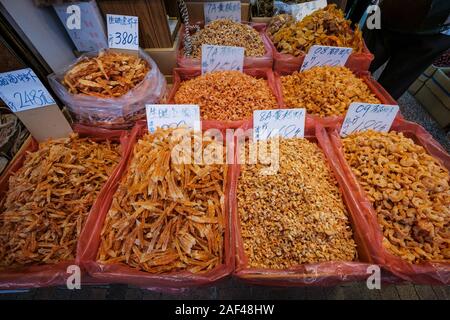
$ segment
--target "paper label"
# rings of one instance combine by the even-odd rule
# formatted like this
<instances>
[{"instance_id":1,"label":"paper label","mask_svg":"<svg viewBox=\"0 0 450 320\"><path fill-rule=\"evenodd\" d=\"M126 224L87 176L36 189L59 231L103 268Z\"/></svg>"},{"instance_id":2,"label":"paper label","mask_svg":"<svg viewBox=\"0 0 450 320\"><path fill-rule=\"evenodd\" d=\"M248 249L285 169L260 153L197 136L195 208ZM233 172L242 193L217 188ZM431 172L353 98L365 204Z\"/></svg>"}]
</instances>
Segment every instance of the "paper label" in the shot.
<instances>
[{"instance_id":1,"label":"paper label","mask_svg":"<svg viewBox=\"0 0 450 320\"><path fill-rule=\"evenodd\" d=\"M304 133L306 110L303 108L298 108L294 109L259 110L255 110L253 114L253 140L265 140L277 136L285 138L304 138Z\"/></svg>"},{"instance_id":2,"label":"paper label","mask_svg":"<svg viewBox=\"0 0 450 320\"><path fill-rule=\"evenodd\" d=\"M121 49L130 50L139 50L139 42L138 21L138 17L134 16L118 15L107 14L107 20L108 40L109 48Z\"/></svg>"},{"instance_id":3,"label":"paper label","mask_svg":"<svg viewBox=\"0 0 450 320\"><path fill-rule=\"evenodd\" d=\"M221 19L229 19L236 22L241 22L241 5L240 1L225 1L223 2L210 2L204 3L204 10L205 22L206 24L214 20Z\"/></svg>"},{"instance_id":4,"label":"paper label","mask_svg":"<svg viewBox=\"0 0 450 320\"><path fill-rule=\"evenodd\" d=\"M0 73L0 97L13 112L18 112L50 105L55 104L55 101L41 82L33 70L29 68L12 71L10 72Z\"/></svg>"},{"instance_id":5,"label":"paper label","mask_svg":"<svg viewBox=\"0 0 450 320\"><path fill-rule=\"evenodd\" d=\"M148 129L150 132L154 132L158 126L159 127L164 129L171 128L176 128L185 126L194 130L195 131L201 131L199 105L174 105L146 104L146 110Z\"/></svg>"},{"instance_id":6,"label":"paper label","mask_svg":"<svg viewBox=\"0 0 450 320\"><path fill-rule=\"evenodd\" d=\"M399 105L391 105L375 104L361 103L355 102L357 103L351 103L348 110L339 134L343 137L355 132L365 131L370 129L381 132L388 132L396 116L399 109Z\"/></svg>"},{"instance_id":7,"label":"paper label","mask_svg":"<svg viewBox=\"0 0 450 320\"><path fill-rule=\"evenodd\" d=\"M217 71L222 70L230 70L243 71L244 59L244 48L242 47L225 46L207 45L202 45L202 74L209 72Z\"/></svg>"},{"instance_id":8,"label":"paper label","mask_svg":"<svg viewBox=\"0 0 450 320\"><path fill-rule=\"evenodd\" d=\"M324 8L327 6L327 0L316 0L318 1L313 1L297 4L295 4L291 5L291 11L293 16L297 21L301 21L303 18L317 10Z\"/></svg>"},{"instance_id":9,"label":"paper label","mask_svg":"<svg viewBox=\"0 0 450 320\"><path fill-rule=\"evenodd\" d=\"M352 48L342 47L323 46L315 45L311 47L304 60L302 66L300 70L302 71L318 66L344 66L352 52Z\"/></svg>"}]
</instances>

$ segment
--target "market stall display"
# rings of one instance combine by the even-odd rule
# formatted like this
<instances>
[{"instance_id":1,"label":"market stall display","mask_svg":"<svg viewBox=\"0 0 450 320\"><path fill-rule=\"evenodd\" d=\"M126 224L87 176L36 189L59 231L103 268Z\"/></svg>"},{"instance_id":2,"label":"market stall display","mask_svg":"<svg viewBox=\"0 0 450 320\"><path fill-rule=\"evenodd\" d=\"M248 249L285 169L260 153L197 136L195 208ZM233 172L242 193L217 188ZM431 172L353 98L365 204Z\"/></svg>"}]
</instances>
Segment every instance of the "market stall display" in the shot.
<instances>
[{"instance_id":1,"label":"market stall display","mask_svg":"<svg viewBox=\"0 0 450 320\"><path fill-rule=\"evenodd\" d=\"M294 23L296 22L293 16L289 14L280 14L273 17L268 24L267 28L267 32L269 35L270 38L282 28L289 26Z\"/></svg>"},{"instance_id":2,"label":"market stall display","mask_svg":"<svg viewBox=\"0 0 450 320\"><path fill-rule=\"evenodd\" d=\"M274 58L274 71L281 73L290 73L300 69L306 54L313 45L319 45L343 47L351 47L353 51L345 65L354 71L367 71L373 58L365 46L360 29L352 30L350 21L345 19L343 11L336 8L336 5L328 5L327 7L316 11L296 23L286 24L271 36Z\"/></svg>"},{"instance_id":3,"label":"market stall display","mask_svg":"<svg viewBox=\"0 0 450 320\"><path fill-rule=\"evenodd\" d=\"M296 71L290 75L282 76L280 78L284 104L290 108L295 108L300 107L305 108L309 114L322 117L337 116L344 116L351 102L376 103L380 103L381 97L378 92L369 87L369 78L365 77L357 77L352 71L345 67L338 67L323 66L321 67L316 67L300 72Z\"/></svg>"},{"instance_id":4,"label":"market stall display","mask_svg":"<svg viewBox=\"0 0 450 320\"><path fill-rule=\"evenodd\" d=\"M204 75L200 75L200 70L194 69L175 69L175 83L171 95L169 99L170 103L183 104L198 104L200 107L201 116L203 120L218 120L235 122L246 119L251 117L254 110L259 109L273 109L278 108L279 96L272 71L268 69L245 69L244 73L236 71L223 71L208 73Z\"/></svg>"},{"instance_id":5,"label":"market stall display","mask_svg":"<svg viewBox=\"0 0 450 320\"><path fill-rule=\"evenodd\" d=\"M76 248L84 224L92 208L97 205L102 193L107 189L107 182L119 162L126 143L125 133L121 131L109 131L76 126L73 130L77 133L67 138L52 140L40 144L31 139L25 149L19 154L0 180L0 288L37 287L64 283L67 276L66 269L67 265L73 264L76 258Z\"/></svg>"},{"instance_id":6,"label":"market stall display","mask_svg":"<svg viewBox=\"0 0 450 320\"><path fill-rule=\"evenodd\" d=\"M158 129L153 133L148 133L145 122L139 122L134 128L131 134L131 146L125 162L120 171L111 182L111 188L103 206L90 216L82 236L85 240L79 247L80 261L95 278L108 282L128 283L142 287L175 288L194 286L213 282L229 274L233 266L228 210L229 177L231 173L220 157L220 152L222 145L212 140L204 141L200 151L203 156L202 161L194 163L194 153L176 152L182 142L187 142L185 151L194 148L190 143L195 141L195 137L186 129ZM218 152L208 153L213 149ZM173 158L173 154L181 156Z\"/></svg>"},{"instance_id":7,"label":"market stall display","mask_svg":"<svg viewBox=\"0 0 450 320\"><path fill-rule=\"evenodd\" d=\"M376 257L377 263L382 263L387 269L403 279L416 283L429 284L450 284L449 241L448 227L450 222L449 181L450 157L434 139L419 125L396 118L389 133L374 132L370 131L352 134L344 138L339 137L339 125L330 131L333 147L341 165L346 185L344 192L357 201L360 209L357 213L366 220L367 227L375 231L379 241L364 239L372 251L381 252Z\"/></svg>"},{"instance_id":8,"label":"market stall display","mask_svg":"<svg viewBox=\"0 0 450 320\"><path fill-rule=\"evenodd\" d=\"M253 68L272 68L273 59L272 56L272 49L270 43L264 31L265 25L259 24L238 23L228 19L219 19L211 22L204 26L203 22L194 25L198 31L191 25L190 42L186 45L185 41L183 41L178 53L177 60L178 67L201 67L201 49L203 45L236 46L244 48L244 67ZM185 39L185 28L180 29L180 39Z\"/></svg>"},{"instance_id":9,"label":"market stall display","mask_svg":"<svg viewBox=\"0 0 450 320\"><path fill-rule=\"evenodd\" d=\"M165 93L166 83L165 79L152 59L141 49L137 55L121 53L111 50L103 50L83 55L71 65L58 72L49 75L49 81L52 88L59 98L66 104L73 116L75 121L84 124L116 129L132 127L135 122L145 116L145 103L158 103Z\"/></svg>"}]
</instances>

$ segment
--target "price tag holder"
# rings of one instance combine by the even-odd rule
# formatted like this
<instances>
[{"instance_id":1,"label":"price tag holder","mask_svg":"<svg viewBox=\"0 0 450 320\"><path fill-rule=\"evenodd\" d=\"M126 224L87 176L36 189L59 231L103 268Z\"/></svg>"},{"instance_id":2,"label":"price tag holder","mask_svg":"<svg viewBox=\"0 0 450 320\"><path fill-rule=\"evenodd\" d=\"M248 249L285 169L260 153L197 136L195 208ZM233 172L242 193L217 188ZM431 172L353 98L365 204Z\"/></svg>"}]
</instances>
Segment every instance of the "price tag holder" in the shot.
<instances>
[{"instance_id":1,"label":"price tag holder","mask_svg":"<svg viewBox=\"0 0 450 320\"><path fill-rule=\"evenodd\" d=\"M204 9L205 25L214 20L221 19L229 19L236 22L241 22L241 5L240 1L225 1L223 2L208 2L204 3Z\"/></svg>"},{"instance_id":2,"label":"price tag holder","mask_svg":"<svg viewBox=\"0 0 450 320\"><path fill-rule=\"evenodd\" d=\"M294 109L286 109L264 110L255 110L253 114L253 140L266 140L278 136L285 138L303 138L304 134L306 111L304 108L298 108Z\"/></svg>"},{"instance_id":3,"label":"price tag holder","mask_svg":"<svg viewBox=\"0 0 450 320\"><path fill-rule=\"evenodd\" d=\"M44 141L50 138L59 138L69 136L72 131L70 125L67 121L54 100L32 69L27 68L4 73L0 73L0 97L9 108L23 123L38 142Z\"/></svg>"},{"instance_id":4,"label":"price tag holder","mask_svg":"<svg viewBox=\"0 0 450 320\"><path fill-rule=\"evenodd\" d=\"M372 104L355 102L350 104L340 132L340 136L344 137L352 133L357 132L365 131L370 129L381 132L388 132L399 110L399 105Z\"/></svg>"},{"instance_id":5,"label":"price tag holder","mask_svg":"<svg viewBox=\"0 0 450 320\"><path fill-rule=\"evenodd\" d=\"M118 49L138 51L139 49L139 29L138 17L134 16L120 15L107 14L107 20L108 42L109 48Z\"/></svg>"},{"instance_id":6,"label":"price tag holder","mask_svg":"<svg viewBox=\"0 0 450 320\"><path fill-rule=\"evenodd\" d=\"M326 7L327 5L327 0L319 0L315 1L311 1L303 3L291 5L291 9L292 15L297 21L300 21L308 15L312 14L315 11Z\"/></svg>"},{"instance_id":7,"label":"price tag holder","mask_svg":"<svg viewBox=\"0 0 450 320\"><path fill-rule=\"evenodd\" d=\"M302 71L318 66L344 66L352 52L352 48L344 47L339 47L325 46L315 45L310 48L304 60L300 70Z\"/></svg>"},{"instance_id":8,"label":"price tag holder","mask_svg":"<svg viewBox=\"0 0 450 320\"><path fill-rule=\"evenodd\" d=\"M166 104L168 105L160 104L146 104L146 112L148 128L149 132L154 132L158 126L159 127L164 129L171 128L176 128L185 126L194 130L195 131L201 131L200 118L200 111L198 105L184 105Z\"/></svg>"},{"instance_id":9,"label":"price tag holder","mask_svg":"<svg viewBox=\"0 0 450 320\"><path fill-rule=\"evenodd\" d=\"M244 59L244 48L242 47L225 46L207 45L202 45L202 74L215 71L226 70L230 70L243 71Z\"/></svg>"}]
</instances>

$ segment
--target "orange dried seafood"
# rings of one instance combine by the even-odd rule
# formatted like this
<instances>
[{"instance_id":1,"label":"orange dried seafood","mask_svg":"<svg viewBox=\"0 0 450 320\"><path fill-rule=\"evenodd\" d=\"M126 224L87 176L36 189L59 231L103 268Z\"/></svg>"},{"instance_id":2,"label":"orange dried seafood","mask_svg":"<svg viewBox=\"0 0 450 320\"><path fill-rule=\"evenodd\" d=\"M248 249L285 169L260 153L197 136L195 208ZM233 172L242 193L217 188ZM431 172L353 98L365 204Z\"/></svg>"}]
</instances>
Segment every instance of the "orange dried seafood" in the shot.
<instances>
[{"instance_id":1,"label":"orange dried seafood","mask_svg":"<svg viewBox=\"0 0 450 320\"><path fill-rule=\"evenodd\" d=\"M292 75L282 76L281 79L283 98L288 108L306 108L307 112L311 114L323 117L337 115L345 115L351 102L381 103L371 91L363 79L356 77L348 68L337 66L334 67L326 66L310 68L303 72L294 72Z\"/></svg>"},{"instance_id":2,"label":"orange dried seafood","mask_svg":"<svg viewBox=\"0 0 450 320\"><path fill-rule=\"evenodd\" d=\"M351 28L351 21L345 19L343 11L337 8L335 4L331 4L323 9L317 10L300 21L296 23L286 25L276 32L272 37L275 46L280 52L297 56L308 52L311 46L318 45L345 47L353 48L353 53L361 53L364 48L364 43L362 38L362 34L358 28L354 32Z\"/></svg>"},{"instance_id":3,"label":"orange dried seafood","mask_svg":"<svg viewBox=\"0 0 450 320\"><path fill-rule=\"evenodd\" d=\"M97 258L100 263L110 264L122 262L132 267L152 273L161 273L185 270L195 273L208 271L222 263L224 252L225 202L224 192L228 166L221 164L196 164L191 157L192 163L175 163L171 155L175 146L179 145L181 138L175 134L173 129L167 130L158 129L154 134L146 134L136 144L128 170L122 179L119 187L115 194L101 233L101 243ZM204 141L204 150L219 147L218 143L213 141Z\"/></svg>"},{"instance_id":4,"label":"orange dried seafood","mask_svg":"<svg viewBox=\"0 0 450 320\"><path fill-rule=\"evenodd\" d=\"M240 120L248 118L252 116L254 110L261 109L273 109L277 108L277 101L268 84L267 80L263 79L258 79L238 71L220 71L210 73L182 82L174 98L176 104L199 104L202 119L207 120Z\"/></svg>"},{"instance_id":5,"label":"orange dried seafood","mask_svg":"<svg viewBox=\"0 0 450 320\"><path fill-rule=\"evenodd\" d=\"M74 135L69 138L53 140L40 144L39 149L28 154L22 168L10 177L7 194L0 203L0 269L36 264L52 264L62 261L74 259L78 237L89 212L101 189L120 158L118 145L107 142L98 143L88 139L81 139Z\"/></svg>"},{"instance_id":6,"label":"orange dried seafood","mask_svg":"<svg viewBox=\"0 0 450 320\"><path fill-rule=\"evenodd\" d=\"M351 134L343 139L344 152L347 161L377 213L378 221L384 236L383 245L393 254L412 263L419 263L425 261L450 261L450 173L422 147L400 133L395 132L383 133L370 131Z\"/></svg>"},{"instance_id":7,"label":"orange dried seafood","mask_svg":"<svg viewBox=\"0 0 450 320\"><path fill-rule=\"evenodd\" d=\"M103 98L110 98L119 97L125 94L141 82L145 77L150 69L148 62L136 56L117 52L109 50L101 51L97 57L87 58L80 61L66 73L62 82L71 94L81 94Z\"/></svg>"}]
</instances>

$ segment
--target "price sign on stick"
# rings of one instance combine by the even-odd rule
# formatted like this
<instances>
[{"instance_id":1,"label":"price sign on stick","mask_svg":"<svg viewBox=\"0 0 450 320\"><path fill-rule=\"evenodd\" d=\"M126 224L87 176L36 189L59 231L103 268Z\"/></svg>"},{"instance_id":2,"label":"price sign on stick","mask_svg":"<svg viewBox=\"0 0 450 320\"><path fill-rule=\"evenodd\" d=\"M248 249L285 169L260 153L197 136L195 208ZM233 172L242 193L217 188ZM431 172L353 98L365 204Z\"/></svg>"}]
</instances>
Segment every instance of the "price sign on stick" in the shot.
<instances>
[{"instance_id":1,"label":"price sign on stick","mask_svg":"<svg viewBox=\"0 0 450 320\"><path fill-rule=\"evenodd\" d=\"M109 48L121 49L128 50L139 50L139 42L138 21L138 17L134 16L119 15L107 14L107 20L108 40Z\"/></svg>"},{"instance_id":2,"label":"price sign on stick","mask_svg":"<svg viewBox=\"0 0 450 320\"><path fill-rule=\"evenodd\" d=\"M315 11L326 7L327 5L327 0L319 0L315 1L311 1L303 3L291 5L291 9L292 15L297 21L300 21L308 15L309 15Z\"/></svg>"},{"instance_id":3,"label":"price sign on stick","mask_svg":"<svg viewBox=\"0 0 450 320\"><path fill-rule=\"evenodd\" d=\"M52 138L66 137L73 131L52 97L31 68L18 70L4 73L0 73L0 97L4 102L17 116L23 123L34 137L40 142Z\"/></svg>"},{"instance_id":4,"label":"price sign on stick","mask_svg":"<svg viewBox=\"0 0 450 320\"><path fill-rule=\"evenodd\" d=\"M157 127L165 129L170 128L187 127L197 131L201 131L199 105L166 105L148 104L146 106L146 110L148 129L150 132L154 132Z\"/></svg>"},{"instance_id":5,"label":"price sign on stick","mask_svg":"<svg viewBox=\"0 0 450 320\"><path fill-rule=\"evenodd\" d=\"M302 65L301 70L302 71L318 66L344 66L352 52L352 48L342 47L323 46L315 45L310 48L304 60Z\"/></svg>"},{"instance_id":6,"label":"price sign on stick","mask_svg":"<svg viewBox=\"0 0 450 320\"><path fill-rule=\"evenodd\" d=\"M234 70L242 72L244 63L244 48L242 47L225 46L207 45L202 45L202 59L201 63L202 67L202 74L209 72L217 71L222 70Z\"/></svg>"},{"instance_id":7,"label":"price sign on stick","mask_svg":"<svg viewBox=\"0 0 450 320\"><path fill-rule=\"evenodd\" d=\"M214 20L221 19L229 19L236 22L241 22L241 5L240 1L225 1L223 2L210 2L204 3L204 10L205 22L206 24Z\"/></svg>"},{"instance_id":8,"label":"price sign on stick","mask_svg":"<svg viewBox=\"0 0 450 320\"><path fill-rule=\"evenodd\" d=\"M356 103L351 103L348 110L339 134L343 137L355 132L365 131L370 129L381 132L388 132L396 116L399 109L398 105L369 104L354 102Z\"/></svg>"},{"instance_id":9,"label":"price sign on stick","mask_svg":"<svg viewBox=\"0 0 450 320\"><path fill-rule=\"evenodd\" d=\"M253 114L253 140L266 140L278 136L285 138L304 138L304 133L306 110L302 107L297 109L287 109L265 110L255 110Z\"/></svg>"}]
</instances>

